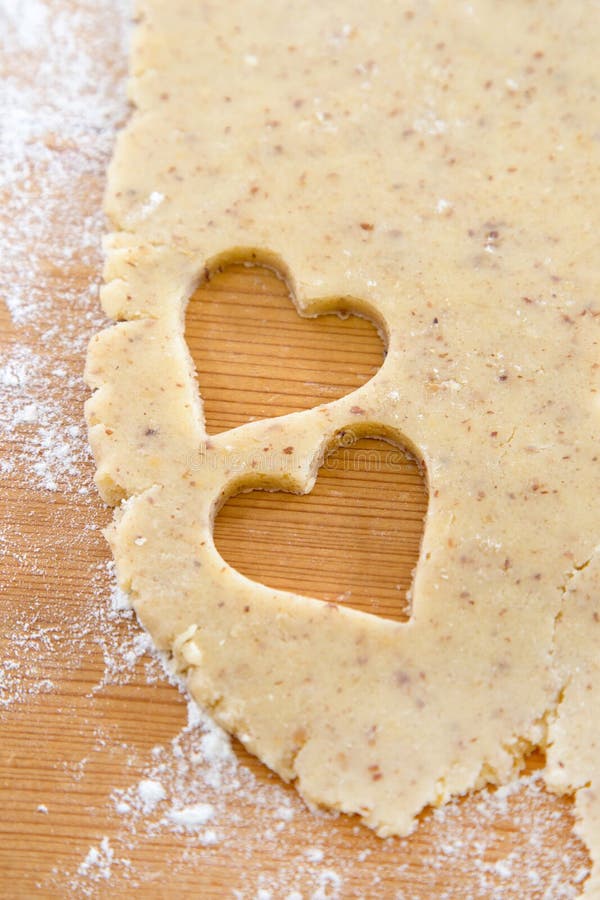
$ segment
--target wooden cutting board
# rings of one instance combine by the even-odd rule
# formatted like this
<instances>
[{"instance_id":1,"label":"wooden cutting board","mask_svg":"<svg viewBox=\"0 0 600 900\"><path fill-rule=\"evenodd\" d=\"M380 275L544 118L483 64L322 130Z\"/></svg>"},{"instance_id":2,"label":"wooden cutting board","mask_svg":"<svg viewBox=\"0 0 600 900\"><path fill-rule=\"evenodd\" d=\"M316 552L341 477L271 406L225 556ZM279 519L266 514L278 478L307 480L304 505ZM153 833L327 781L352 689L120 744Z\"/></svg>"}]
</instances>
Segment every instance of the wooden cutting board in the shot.
<instances>
[{"instance_id":1,"label":"wooden cutting board","mask_svg":"<svg viewBox=\"0 0 600 900\"><path fill-rule=\"evenodd\" d=\"M0 361L33 357L39 377L20 389L25 400L52 405L54 420L24 418L3 435L0 459L11 461L1 486L2 532L0 618L0 896L9 898L98 896L282 898L286 897L527 898L575 896L586 865L586 853L572 832L571 802L549 796L537 782L494 797L488 790L464 799L441 815L426 811L417 830L407 839L382 841L350 817L309 812L293 792L235 743L238 770L215 787L204 784L211 765L200 757L191 763L195 734L185 732L186 700L141 650L138 625L110 608L109 552L100 531L111 515L92 490L93 462L82 458L82 404L87 394L81 379L86 341L65 335L89 337L101 322L88 288L99 272L100 254L78 251L65 263L63 250L74 221L84 221L99 207L103 167L83 184L74 158L73 191L65 191L48 224L53 240L43 260L34 241L17 248L24 266L36 259L39 284L51 321L15 324L0 303ZM333 602L344 602L372 613L403 619L411 613L406 594L417 558L427 500L423 477L413 461L387 443L365 440L339 448L325 464L311 496L253 492L230 499L217 518L214 537L224 558L251 578ZM358 318L300 320L283 283L273 272L237 265L198 289L189 305L186 332L204 396L209 434L249 420L312 406L349 392L370 377L381 363L384 346L371 324ZM188 804L196 781L215 810L213 844L199 831L180 831L160 821L162 807ZM63 472L54 490L35 476L34 460L54 451L59 438L74 452L73 472ZM146 815L140 809L139 783L157 777L170 796ZM94 15L106 25L106 14L88 8L79 40L93 42ZM104 50L97 63L113 69L115 86L123 78L123 61ZM78 5L56 0L48 8L77 20ZM32 195L45 189L49 172L30 173ZM138 806L127 814L116 808L123 796L137 798ZM530 759L530 771L542 765L539 754ZM48 154L65 152L56 139ZM52 245L63 264L52 262Z\"/></svg>"}]
</instances>

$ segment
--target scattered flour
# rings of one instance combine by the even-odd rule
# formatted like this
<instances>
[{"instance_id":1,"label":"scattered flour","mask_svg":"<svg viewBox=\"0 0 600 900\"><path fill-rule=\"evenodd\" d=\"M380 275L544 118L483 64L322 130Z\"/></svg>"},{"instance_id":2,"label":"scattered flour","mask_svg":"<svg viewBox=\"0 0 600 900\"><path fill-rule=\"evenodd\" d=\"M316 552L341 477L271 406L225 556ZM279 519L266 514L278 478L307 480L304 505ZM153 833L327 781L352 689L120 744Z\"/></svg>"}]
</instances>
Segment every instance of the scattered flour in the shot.
<instances>
[{"instance_id":1,"label":"scattered flour","mask_svg":"<svg viewBox=\"0 0 600 900\"><path fill-rule=\"evenodd\" d=\"M172 739L150 748L97 724L93 746L82 745L80 757L62 761L73 791L71 803L87 803L76 790L94 776L94 758L113 753L115 781L104 802L89 811L99 830L79 863L66 872L59 868L38 883L41 893L64 897L119 895L124 888L152 897L157 871L147 860L193 884L215 854L248 861L231 895L243 900L307 900L366 896L352 885L359 866L369 897L394 897L398 900L472 900L515 898L528 889L531 900L575 899L588 873L586 857L574 836L558 852L550 837L557 810L550 805L536 773L494 792L486 792L427 814L413 839L380 841L366 830L329 814L308 816L295 792L262 772L257 777L224 732L192 701L136 620L128 599L115 585L113 568L97 524L100 516L81 411L86 394L80 375L87 343L103 322L97 301L101 255L103 175L117 128L128 115L123 86L129 4L126 0L0 0L1 122L0 137L0 300L7 310L0 360L0 496L9 498L16 485L32 502L7 503L0 524L0 592L25 597L19 586L25 585L27 602L17 607L0 602L0 727L50 693L93 658L102 670L84 698L90 720L100 719L107 691L168 681L187 699L187 722ZM520 847L501 855L497 823L520 834ZM442 133L443 128L433 111L414 127L425 133ZM58 582L50 559L80 574ZM39 828L53 822L55 809L39 803ZM139 212L145 216L165 199L154 192ZM90 567L88 583L81 587L81 562ZM452 205L440 199L437 212L448 215ZM101 830L103 821L110 823L110 838ZM38 527L43 515L52 528Z\"/></svg>"},{"instance_id":2,"label":"scattered flour","mask_svg":"<svg viewBox=\"0 0 600 900\"><path fill-rule=\"evenodd\" d=\"M208 823L214 816L215 809L211 804L205 803L198 803L191 806L173 810L168 813L168 818L175 826L189 830L193 830Z\"/></svg>"},{"instance_id":3,"label":"scattered flour","mask_svg":"<svg viewBox=\"0 0 600 900\"><path fill-rule=\"evenodd\" d=\"M142 779L137 786L137 792L142 805L142 812L145 814L152 812L160 801L165 799L167 795L160 781L152 779ZM123 804L123 807L128 808L126 804Z\"/></svg>"},{"instance_id":4,"label":"scattered flour","mask_svg":"<svg viewBox=\"0 0 600 900\"><path fill-rule=\"evenodd\" d=\"M122 870L127 871L131 864L128 858L117 858L107 836L103 836L98 846L91 846L77 869L77 873L81 881L78 895L87 897L97 895L97 887L103 882L108 882L113 874L113 867L118 867Z\"/></svg>"},{"instance_id":5,"label":"scattered flour","mask_svg":"<svg viewBox=\"0 0 600 900\"><path fill-rule=\"evenodd\" d=\"M85 858L78 867L78 874L87 876L93 881L100 879L108 879L111 874L111 867L114 857L114 851L110 846L108 837L102 837L99 848L93 847L90 848Z\"/></svg>"}]
</instances>

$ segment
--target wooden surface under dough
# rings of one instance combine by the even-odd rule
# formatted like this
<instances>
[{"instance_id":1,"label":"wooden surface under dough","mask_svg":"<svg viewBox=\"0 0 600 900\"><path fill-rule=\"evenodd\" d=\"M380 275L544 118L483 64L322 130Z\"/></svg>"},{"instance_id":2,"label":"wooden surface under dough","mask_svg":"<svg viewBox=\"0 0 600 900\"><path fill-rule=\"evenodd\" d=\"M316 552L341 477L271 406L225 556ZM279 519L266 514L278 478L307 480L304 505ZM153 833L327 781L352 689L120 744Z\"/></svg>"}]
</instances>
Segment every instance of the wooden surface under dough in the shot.
<instances>
[{"instance_id":1,"label":"wooden surface under dough","mask_svg":"<svg viewBox=\"0 0 600 900\"><path fill-rule=\"evenodd\" d=\"M120 821L109 798L114 788L132 785L143 776L153 746L168 743L184 724L186 707L176 689L164 683L147 683L142 662L129 683L96 690L106 668L92 626L73 654L66 645L50 656L47 674L55 687L3 710L0 749L0 895L12 898L70 896L60 872L75 873L90 847L107 835L119 854ZM136 873L144 872L143 897L220 897L281 869L283 862L296 860L302 843L326 848L327 858L344 873L342 897L391 897L403 889L410 898L487 896L494 883L506 898L523 896L523 881L489 875L483 894L472 847L464 846L461 858L436 870L431 858L445 836L476 835L487 844L486 864L515 852L527 870L527 843L534 835L558 861L567 848L573 861L585 862L585 854L571 832L570 802L539 793L534 800L511 797L505 813L490 823L477 809L478 797L463 802L450 829L427 813L420 828L405 841L381 841L351 818L323 819L298 806L291 832L246 854L265 814L245 797L230 801L231 814L240 813L240 823L230 827L235 839L223 852L216 846L182 862L185 840L176 834L146 835L141 827L127 855ZM217 544L230 563L269 584L302 590L327 599L350 590L352 601L369 609L372 583L389 599L387 614L406 615L402 602L393 609L393 596L402 597L417 555L425 498L422 479L414 463L405 460L399 468L356 471L351 457L342 456L318 480L314 499L256 492L229 500L217 522ZM61 624L77 617L77 606L89 589L90 569L110 560L100 531L88 528L106 522L110 515L97 498L80 504L61 493L39 493L17 479L2 498L4 521L20 539L25 557L2 558L8 587L0 599L4 639L11 624L24 619L35 598L38 628L61 630ZM261 319L285 312L278 335L294 346L285 371L267 355L262 357L271 388L287 398L272 406L274 412L287 411L295 359L311 355L310 403L325 399L331 386L331 337L341 328L344 340L333 339L348 372L356 371L357 353L365 365L355 378L362 381L381 360L381 344L373 329L361 320L328 318L324 340L317 339L313 321L293 334L298 319L282 284L272 273L238 267L217 277L197 295L188 318L188 337L194 357L199 358L198 304L222 320L222 335L234 324L239 303L246 309L243 342L263 353ZM262 414L266 394L247 385L228 389L220 402L216 385L237 347L235 333L204 366L208 416L213 432L243 416ZM93 896L135 896L141 890L123 868L114 866L110 879L92 884ZM278 780L236 744L237 755L265 786ZM362 560L375 559L368 578L351 566L353 541ZM34 540L38 551L33 574L24 562ZM3 313L2 345L11 342L11 327ZM67 360L70 373L81 371L82 357ZM298 385L292 405L303 405L303 390ZM548 886L551 873L542 873L541 889ZM530 884L530 898L544 895ZM47 816L36 811L39 803L49 808ZM253 529L260 531L260 540L251 544ZM71 895L83 896L79 885Z\"/></svg>"},{"instance_id":2,"label":"wooden surface under dough","mask_svg":"<svg viewBox=\"0 0 600 900\"><path fill-rule=\"evenodd\" d=\"M62 479L57 492L40 489L31 478L31 462L20 464L18 455L36 430L25 424L8 436L0 434L0 458L13 460L15 468L1 483L0 510L3 543L0 555L0 661L13 660L19 688L9 705L0 706L0 896L4 898L93 897L195 898L256 897L259 886L272 891L273 900L285 897L293 885L307 899L314 891L315 877L304 876L308 849L323 850L323 867L340 873L341 888L321 896L380 898L547 898L560 897L586 862L586 854L572 832L571 802L540 792L518 794L491 808L482 794L467 798L442 819L426 812L417 831L409 839L381 841L351 818L318 816L306 810L291 787L283 788L295 811L294 820L272 838L266 834L273 810L256 802L261 790L281 783L236 743L240 763L254 773L258 788L230 796L218 825L226 839L205 849L166 829L152 835L140 819L136 834L126 830L110 799L115 789L132 787L146 774L156 745L167 747L187 721L184 697L164 680L148 681L145 658L111 684L111 669L120 641L130 647L137 626L110 616L106 569L111 557L100 530L111 516L92 489L93 462L79 463L80 480ZM386 614L405 616L404 592L416 559L425 499L421 480L414 465L344 471L339 459L321 475L311 498L252 493L228 502L217 522L217 543L229 562L269 584L307 591L326 600L350 591L347 601L372 609L372 601L384 597ZM206 323L212 313L213 333L201 368L210 431L240 423L240 417L287 411L331 399L368 377L380 362L381 345L372 328L361 320L301 322L273 274L238 268L215 279L202 293ZM49 320L14 325L0 301L0 355L19 345L32 349L47 369L64 368L35 399L65 401L70 425L82 424L84 347L45 334L65 335L70 327L90 335L89 311L95 303L73 305L100 271L100 255L74 256L62 265L53 262L72 241L71 224L95 215L101 201L103 179L75 168L68 190L56 186L56 220L47 224L52 246L21 248L22 266L32 255ZM91 846L97 848L105 837L115 855L108 880L76 875ZM243 345L257 355L252 374L247 369L250 360L228 357L220 341L244 312ZM116 39L96 46L97 64L114 75L114 91L125 72ZM33 47L11 63L10 75L35 86L40 50ZM74 147L61 145L60 134L47 135L47 148L65 167ZM43 169L28 171L28 196L42 195L46 177ZM47 4L53 15L79 9L73 0L54 0ZM284 367L276 352L288 341L291 347ZM87 14L103 22L102 6L89 5ZM377 528L368 514L375 508L386 529ZM191 320L188 332L193 351L199 348ZM274 380L265 391L266 366ZM277 373L285 369L285 383L277 385ZM261 538L250 545L251 530Z\"/></svg>"},{"instance_id":3,"label":"wooden surface under dough","mask_svg":"<svg viewBox=\"0 0 600 900\"><path fill-rule=\"evenodd\" d=\"M303 496L261 491L240 494L225 505L216 519L215 539L222 556L244 574L267 584L332 601L341 599L350 606L405 621L410 610L406 598L418 556L427 499L424 477L403 450L379 439L353 439L350 432L345 435L344 444L328 456L311 493ZM291 303L286 285L271 271L237 265L211 279L210 287L197 290L188 307L186 330L205 399L205 413L210 434L259 418L280 415L335 399L362 385L377 371L384 358L385 347L373 324L354 315L343 319L335 315L301 318Z\"/></svg>"}]
</instances>

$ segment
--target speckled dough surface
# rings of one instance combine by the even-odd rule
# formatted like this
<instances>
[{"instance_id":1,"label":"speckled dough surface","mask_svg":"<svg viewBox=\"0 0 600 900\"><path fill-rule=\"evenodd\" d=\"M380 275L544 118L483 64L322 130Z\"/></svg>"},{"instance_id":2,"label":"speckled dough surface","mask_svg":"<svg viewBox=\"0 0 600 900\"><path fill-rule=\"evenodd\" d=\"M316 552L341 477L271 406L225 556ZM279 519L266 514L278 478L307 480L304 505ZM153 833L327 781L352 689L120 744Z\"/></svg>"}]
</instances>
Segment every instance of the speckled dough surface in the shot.
<instances>
[{"instance_id":1,"label":"speckled dough surface","mask_svg":"<svg viewBox=\"0 0 600 900\"><path fill-rule=\"evenodd\" d=\"M120 580L158 646L171 651L199 703L312 802L358 814L382 835L408 832L422 807L514 773L534 744L548 748L547 783L558 791L577 791L578 826L597 863L600 858L600 644L599 289L600 133L598 129L600 10L596 4L493 2L410 4L399 2L214 2L142 0L134 38L130 94L136 110L119 138L110 171L107 207L113 230L107 239L103 307L118 323L99 334L90 347L86 379L95 392L86 406L100 492L118 507L109 535ZM324 454L347 429L397 440L412 449L426 468L430 500L408 623L398 623L255 584L225 565L212 544L215 505L241 485L310 491ZM390 352L372 381L346 398L311 410L243 426L206 440L201 395L183 333L185 304L206 271L251 254L285 273L300 315L349 308L370 313L386 330ZM598 897L600 872L596 865L584 890Z\"/></svg>"}]
</instances>

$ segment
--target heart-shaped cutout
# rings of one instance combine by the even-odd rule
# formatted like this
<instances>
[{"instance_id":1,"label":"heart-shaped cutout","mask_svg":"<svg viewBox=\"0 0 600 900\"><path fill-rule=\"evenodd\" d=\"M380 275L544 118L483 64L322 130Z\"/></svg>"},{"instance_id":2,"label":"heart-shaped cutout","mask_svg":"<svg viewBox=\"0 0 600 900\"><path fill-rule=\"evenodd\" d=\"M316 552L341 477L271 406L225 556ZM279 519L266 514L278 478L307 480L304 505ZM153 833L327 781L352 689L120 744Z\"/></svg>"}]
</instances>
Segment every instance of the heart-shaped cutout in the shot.
<instances>
[{"instance_id":1,"label":"heart-shaped cutout","mask_svg":"<svg viewBox=\"0 0 600 900\"><path fill-rule=\"evenodd\" d=\"M186 310L186 338L198 375L208 433L215 434L258 419L268 418L310 408L342 397L366 383L379 370L385 355L385 347L377 327L365 317L348 313L348 300L339 308L342 315L324 314L308 317L299 315L285 281L271 269L235 264L206 280L191 297Z\"/></svg>"},{"instance_id":2,"label":"heart-shaped cutout","mask_svg":"<svg viewBox=\"0 0 600 900\"><path fill-rule=\"evenodd\" d=\"M380 439L365 438L354 440L346 434L342 443L325 460L312 491L305 495L259 490L236 494L225 503L215 520L214 537L217 548L226 561L245 576L274 588L284 589L330 602L337 602L386 618L404 622L410 615L410 602L407 597L418 558L427 504L427 487L417 462L401 447Z\"/></svg>"}]
</instances>

